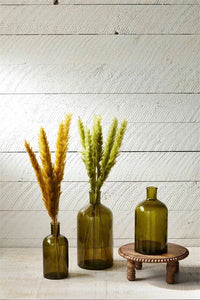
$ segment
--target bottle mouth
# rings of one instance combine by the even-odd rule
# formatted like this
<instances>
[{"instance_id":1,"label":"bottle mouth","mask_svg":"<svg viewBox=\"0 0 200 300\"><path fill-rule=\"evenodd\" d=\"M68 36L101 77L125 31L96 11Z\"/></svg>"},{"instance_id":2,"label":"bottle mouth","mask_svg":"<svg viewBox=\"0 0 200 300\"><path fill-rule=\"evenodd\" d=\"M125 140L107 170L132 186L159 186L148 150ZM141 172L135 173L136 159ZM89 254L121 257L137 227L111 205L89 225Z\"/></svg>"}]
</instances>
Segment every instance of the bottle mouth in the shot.
<instances>
[{"instance_id":1,"label":"bottle mouth","mask_svg":"<svg viewBox=\"0 0 200 300\"><path fill-rule=\"evenodd\" d=\"M99 204L100 202L101 195L101 191L96 192L96 193L93 191L89 191L90 199L90 203L93 204Z\"/></svg>"},{"instance_id":2,"label":"bottle mouth","mask_svg":"<svg viewBox=\"0 0 200 300\"><path fill-rule=\"evenodd\" d=\"M49 223L53 226L57 225L58 227L60 224L60 222L55 223L51 222Z\"/></svg>"},{"instance_id":3,"label":"bottle mouth","mask_svg":"<svg viewBox=\"0 0 200 300\"><path fill-rule=\"evenodd\" d=\"M154 186L149 186L145 189L150 190L157 190L158 188Z\"/></svg>"},{"instance_id":4,"label":"bottle mouth","mask_svg":"<svg viewBox=\"0 0 200 300\"><path fill-rule=\"evenodd\" d=\"M60 222L54 223L52 222L50 223L51 227L51 233L56 235L60 233Z\"/></svg>"},{"instance_id":5,"label":"bottle mouth","mask_svg":"<svg viewBox=\"0 0 200 300\"><path fill-rule=\"evenodd\" d=\"M96 192L96 191L89 190L89 194L96 194L100 195L101 193L101 191Z\"/></svg>"},{"instance_id":6,"label":"bottle mouth","mask_svg":"<svg viewBox=\"0 0 200 300\"><path fill-rule=\"evenodd\" d=\"M152 186L150 186L146 188L147 192L147 199L157 199L157 189L159 188Z\"/></svg>"}]
</instances>

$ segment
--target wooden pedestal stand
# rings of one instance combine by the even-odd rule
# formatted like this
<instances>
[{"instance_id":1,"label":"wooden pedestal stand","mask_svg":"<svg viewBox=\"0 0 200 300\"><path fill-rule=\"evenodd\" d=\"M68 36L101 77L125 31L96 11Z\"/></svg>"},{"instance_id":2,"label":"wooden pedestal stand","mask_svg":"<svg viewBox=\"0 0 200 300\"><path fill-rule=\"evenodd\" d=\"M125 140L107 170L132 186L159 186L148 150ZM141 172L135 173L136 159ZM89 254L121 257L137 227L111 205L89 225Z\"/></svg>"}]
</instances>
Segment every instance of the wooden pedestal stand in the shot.
<instances>
[{"instance_id":1,"label":"wooden pedestal stand","mask_svg":"<svg viewBox=\"0 0 200 300\"><path fill-rule=\"evenodd\" d=\"M174 282L175 273L179 271L179 260L183 259L189 255L189 251L186 248L176 244L168 243L168 252L160 255L146 255L135 252L134 247L134 243L129 243L131 244L122 245L124 246L120 247L118 251L119 255L127 259L127 279L131 281L135 280L135 269L139 270L142 269L142 263L167 263L166 268L167 271L166 276L166 282L169 284L175 283Z\"/></svg>"}]
</instances>

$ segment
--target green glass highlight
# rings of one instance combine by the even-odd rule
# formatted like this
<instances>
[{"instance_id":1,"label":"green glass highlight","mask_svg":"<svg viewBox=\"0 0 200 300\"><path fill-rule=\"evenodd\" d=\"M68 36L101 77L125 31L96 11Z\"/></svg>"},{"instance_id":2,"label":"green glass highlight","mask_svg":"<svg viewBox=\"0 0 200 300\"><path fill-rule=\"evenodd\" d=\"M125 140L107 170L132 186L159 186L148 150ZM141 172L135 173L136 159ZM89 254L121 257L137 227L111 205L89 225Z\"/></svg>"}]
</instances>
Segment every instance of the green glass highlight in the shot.
<instances>
[{"instance_id":1,"label":"green glass highlight","mask_svg":"<svg viewBox=\"0 0 200 300\"><path fill-rule=\"evenodd\" d=\"M60 235L60 223L55 224L51 223L51 235L48 235L43 241L43 274L45 278L50 279L62 279L68 277L68 242L67 238L62 235Z\"/></svg>"},{"instance_id":2,"label":"green glass highlight","mask_svg":"<svg viewBox=\"0 0 200 300\"><path fill-rule=\"evenodd\" d=\"M167 252L167 236L168 216L168 212L167 208L164 203L163 203L157 199L157 187L147 187L147 196L146 200L141 203L136 207L135 212L135 251L144 254L161 254Z\"/></svg>"},{"instance_id":3,"label":"green glass highlight","mask_svg":"<svg viewBox=\"0 0 200 300\"><path fill-rule=\"evenodd\" d=\"M100 192L97 194L90 192L90 204L81 209L78 214L77 219L77 232L78 264L81 268L95 270L104 269L113 266L113 218L111 210L100 203Z\"/></svg>"}]
</instances>

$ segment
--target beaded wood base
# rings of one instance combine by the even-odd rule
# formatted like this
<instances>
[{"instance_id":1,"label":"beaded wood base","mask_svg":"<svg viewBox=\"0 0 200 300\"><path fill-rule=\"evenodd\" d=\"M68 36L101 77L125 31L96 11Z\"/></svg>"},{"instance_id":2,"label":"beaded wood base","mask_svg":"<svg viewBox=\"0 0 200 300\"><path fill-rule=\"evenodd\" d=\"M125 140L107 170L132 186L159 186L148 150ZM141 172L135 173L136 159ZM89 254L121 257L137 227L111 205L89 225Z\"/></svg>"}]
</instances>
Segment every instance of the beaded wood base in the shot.
<instances>
[{"instance_id":1,"label":"beaded wood base","mask_svg":"<svg viewBox=\"0 0 200 300\"><path fill-rule=\"evenodd\" d=\"M167 263L166 268L167 271L166 276L166 282L170 284L174 283L175 281L175 273L179 271L179 260L183 259L189 255L189 251L186 248L176 244L168 243L168 248L167 253L162 254L158 255L145 255L134 251L134 243L130 243L132 244L127 244L120 247L118 251L119 255L127 259L127 278L128 280L133 281L136 279L135 274L135 269L139 270L142 269L142 263Z\"/></svg>"}]
</instances>

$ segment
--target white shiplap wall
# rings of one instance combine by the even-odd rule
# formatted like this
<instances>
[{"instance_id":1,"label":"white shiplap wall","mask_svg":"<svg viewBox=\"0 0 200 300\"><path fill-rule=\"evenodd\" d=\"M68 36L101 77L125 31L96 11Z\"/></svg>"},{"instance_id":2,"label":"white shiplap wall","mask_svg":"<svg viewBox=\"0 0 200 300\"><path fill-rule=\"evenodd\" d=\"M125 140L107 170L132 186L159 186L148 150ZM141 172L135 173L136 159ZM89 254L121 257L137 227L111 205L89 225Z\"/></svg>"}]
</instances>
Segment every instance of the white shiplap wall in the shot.
<instances>
[{"instance_id":1,"label":"white shiplap wall","mask_svg":"<svg viewBox=\"0 0 200 300\"><path fill-rule=\"evenodd\" d=\"M1 194L0 207L0 242L2 247L23 247L40 246L42 238L49 233L49 219L42 202L39 189L27 155L24 150L24 138L28 139L37 152L37 133L42 124L45 128L53 151L59 123L67 112L73 112L71 137L64 181L62 186L63 192L60 203L60 220L63 232L69 239L71 247L76 245L76 216L79 209L88 202L88 186L86 172L78 153L80 147L76 123L78 114L90 125L94 113L102 114L105 134L113 117L128 120L128 127L120 157L102 191L102 202L113 210L114 218L114 229L115 247L134 239L134 207L145 198L145 187L149 185L158 186L158 198L165 202L169 209L169 240L188 246L200 246L200 220L199 216L200 200L200 91L199 64L200 2L196 0L153 0L149 1L127 0L64 0L54 7L51 0L0 0L0 112L1 116L0 139L0 164L1 168L0 181Z\"/></svg>"}]
</instances>

